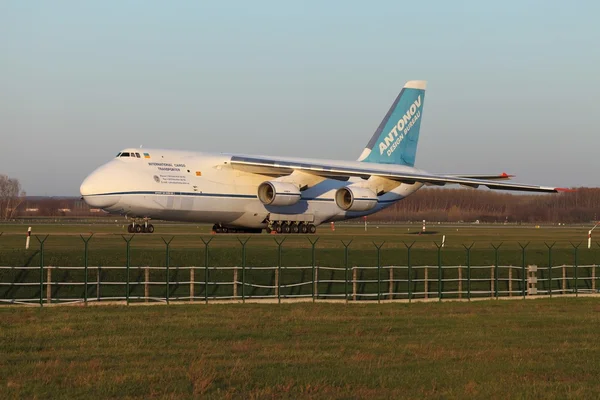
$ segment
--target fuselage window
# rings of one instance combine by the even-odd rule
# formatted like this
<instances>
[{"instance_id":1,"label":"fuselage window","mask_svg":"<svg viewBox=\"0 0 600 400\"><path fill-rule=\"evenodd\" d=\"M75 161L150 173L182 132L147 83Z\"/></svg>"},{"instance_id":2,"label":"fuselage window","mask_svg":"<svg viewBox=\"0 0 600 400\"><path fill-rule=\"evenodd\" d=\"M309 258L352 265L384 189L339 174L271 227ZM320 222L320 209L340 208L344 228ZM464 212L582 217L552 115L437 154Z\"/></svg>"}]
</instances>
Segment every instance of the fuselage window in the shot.
<instances>
[{"instance_id":1,"label":"fuselage window","mask_svg":"<svg viewBox=\"0 0 600 400\"><path fill-rule=\"evenodd\" d=\"M120 157L128 157L130 156L129 152L125 152L121 153Z\"/></svg>"}]
</instances>

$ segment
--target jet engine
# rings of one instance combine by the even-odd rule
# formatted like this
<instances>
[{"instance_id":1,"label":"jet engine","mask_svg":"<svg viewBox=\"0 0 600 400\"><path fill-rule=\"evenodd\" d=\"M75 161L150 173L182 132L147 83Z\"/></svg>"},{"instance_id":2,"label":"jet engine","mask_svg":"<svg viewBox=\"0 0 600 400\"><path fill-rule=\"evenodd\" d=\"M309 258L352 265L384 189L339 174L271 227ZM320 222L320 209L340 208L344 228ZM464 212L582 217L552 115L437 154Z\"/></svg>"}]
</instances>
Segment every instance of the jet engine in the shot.
<instances>
[{"instance_id":1,"label":"jet engine","mask_svg":"<svg viewBox=\"0 0 600 400\"><path fill-rule=\"evenodd\" d=\"M365 188L349 186L338 189L336 192L335 197L336 204L344 211L366 211L370 210L376 206L378 201L377 196L372 190Z\"/></svg>"},{"instance_id":2,"label":"jet engine","mask_svg":"<svg viewBox=\"0 0 600 400\"><path fill-rule=\"evenodd\" d=\"M295 185L291 183L272 181L267 181L260 184L258 188L258 197L261 202L266 205L277 206L287 206L295 204L300 200L301 196L299 188Z\"/></svg>"}]
</instances>

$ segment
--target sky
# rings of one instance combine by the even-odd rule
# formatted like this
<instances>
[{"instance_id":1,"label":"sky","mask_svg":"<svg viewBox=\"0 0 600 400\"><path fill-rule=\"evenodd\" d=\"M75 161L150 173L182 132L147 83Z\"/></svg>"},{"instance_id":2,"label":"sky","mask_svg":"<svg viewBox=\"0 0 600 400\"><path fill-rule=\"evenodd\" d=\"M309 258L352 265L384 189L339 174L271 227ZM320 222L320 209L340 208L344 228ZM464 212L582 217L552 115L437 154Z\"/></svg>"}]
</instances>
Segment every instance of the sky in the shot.
<instances>
[{"instance_id":1,"label":"sky","mask_svg":"<svg viewBox=\"0 0 600 400\"><path fill-rule=\"evenodd\" d=\"M81 181L126 146L353 160L357 158L407 80L428 80L415 167L434 173L513 173L517 182L563 187L600 186L600 75L600 23L600 2L592 1L367 1L101 1L0 1L0 173L19 179L27 195L78 195Z\"/></svg>"}]
</instances>

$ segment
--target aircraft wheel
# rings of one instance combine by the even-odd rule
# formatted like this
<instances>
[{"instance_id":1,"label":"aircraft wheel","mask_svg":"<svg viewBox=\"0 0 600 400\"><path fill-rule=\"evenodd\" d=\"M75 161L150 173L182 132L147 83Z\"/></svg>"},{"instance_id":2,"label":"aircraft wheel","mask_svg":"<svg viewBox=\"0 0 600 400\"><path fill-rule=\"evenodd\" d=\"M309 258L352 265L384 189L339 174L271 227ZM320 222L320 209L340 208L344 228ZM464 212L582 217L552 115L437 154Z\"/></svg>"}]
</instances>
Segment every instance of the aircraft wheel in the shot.
<instances>
[{"instance_id":1,"label":"aircraft wheel","mask_svg":"<svg viewBox=\"0 0 600 400\"><path fill-rule=\"evenodd\" d=\"M308 233L308 226L305 224L301 224L300 227L300 231L303 235L304 234Z\"/></svg>"},{"instance_id":2,"label":"aircraft wheel","mask_svg":"<svg viewBox=\"0 0 600 400\"><path fill-rule=\"evenodd\" d=\"M299 233L299 229L298 225L294 223L293 225L292 223L290 227L291 233L297 234L295 233Z\"/></svg>"},{"instance_id":3,"label":"aircraft wheel","mask_svg":"<svg viewBox=\"0 0 600 400\"><path fill-rule=\"evenodd\" d=\"M133 224L129 224L127 228L128 232L129 233L133 233L135 232L135 228L134 228Z\"/></svg>"},{"instance_id":4,"label":"aircraft wheel","mask_svg":"<svg viewBox=\"0 0 600 400\"><path fill-rule=\"evenodd\" d=\"M316 226L313 224L309 224L308 227L308 231L312 234L316 233Z\"/></svg>"},{"instance_id":5,"label":"aircraft wheel","mask_svg":"<svg viewBox=\"0 0 600 400\"><path fill-rule=\"evenodd\" d=\"M283 223L281 227L282 228L282 232L286 234L290 233L291 228L290 227L287 223Z\"/></svg>"},{"instance_id":6,"label":"aircraft wheel","mask_svg":"<svg viewBox=\"0 0 600 400\"><path fill-rule=\"evenodd\" d=\"M228 233L229 231L227 227L222 227L221 230L222 233Z\"/></svg>"},{"instance_id":7,"label":"aircraft wheel","mask_svg":"<svg viewBox=\"0 0 600 400\"><path fill-rule=\"evenodd\" d=\"M142 233L143 229L142 225L139 225L139 224L135 226L135 232L138 233Z\"/></svg>"},{"instance_id":8,"label":"aircraft wheel","mask_svg":"<svg viewBox=\"0 0 600 400\"><path fill-rule=\"evenodd\" d=\"M272 230L270 227L268 227L264 230L266 230L266 233L270 234Z\"/></svg>"},{"instance_id":9,"label":"aircraft wheel","mask_svg":"<svg viewBox=\"0 0 600 400\"><path fill-rule=\"evenodd\" d=\"M152 233L154 233L154 226L151 224L149 224L147 228L147 232L151 234Z\"/></svg>"},{"instance_id":10,"label":"aircraft wheel","mask_svg":"<svg viewBox=\"0 0 600 400\"><path fill-rule=\"evenodd\" d=\"M273 228L271 228L277 232L275 233L282 233L282 228L280 224L279 223L275 223L274 225L273 223Z\"/></svg>"}]
</instances>

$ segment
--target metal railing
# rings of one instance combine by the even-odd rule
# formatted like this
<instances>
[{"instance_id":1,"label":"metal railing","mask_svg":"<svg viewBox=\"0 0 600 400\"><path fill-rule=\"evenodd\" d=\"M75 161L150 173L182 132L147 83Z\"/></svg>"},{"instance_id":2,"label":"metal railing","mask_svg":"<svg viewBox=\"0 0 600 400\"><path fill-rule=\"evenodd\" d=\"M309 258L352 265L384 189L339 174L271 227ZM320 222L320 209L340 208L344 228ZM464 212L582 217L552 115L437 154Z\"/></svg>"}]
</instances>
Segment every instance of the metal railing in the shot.
<instances>
[{"instance_id":1,"label":"metal railing","mask_svg":"<svg viewBox=\"0 0 600 400\"><path fill-rule=\"evenodd\" d=\"M339 300L348 302L373 301L403 301L458 299L469 300L479 298L524 297L534 295L597 294L597 265L566 265L541 268L536 266L473 266L429 266L325 267L311 265L299 267L250 267L246 266L220 267L156 267L106 266L60 267L52 266L28 267L0 266L3 276L12 276L12 282L0 282L0 303L19 304L32 304L83 303L109 301L140 302L157 301L166 303L187 301L192 302L270 300L278 302L291 299L320 300Z\"/></svg>"}]
</instances>

